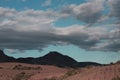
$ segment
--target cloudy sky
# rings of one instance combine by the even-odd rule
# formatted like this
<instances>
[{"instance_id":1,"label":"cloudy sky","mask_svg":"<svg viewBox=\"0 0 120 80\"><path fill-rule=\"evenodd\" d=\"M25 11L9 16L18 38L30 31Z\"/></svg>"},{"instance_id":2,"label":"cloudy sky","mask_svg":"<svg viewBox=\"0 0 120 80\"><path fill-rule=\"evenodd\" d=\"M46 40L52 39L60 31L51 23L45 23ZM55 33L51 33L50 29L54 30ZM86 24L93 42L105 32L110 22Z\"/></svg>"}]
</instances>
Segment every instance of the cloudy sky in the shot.
<instances>
[{"instance_id":1,"label":"cloudy sky","mask_svg":"<svg viewBox=\"0 0 120 80\"><path fill-rule=\"evenodd\" d=\"M0 0L0 49L4 50L8 55L16 57L16 58L21 57L38 57L44 55L50 51L57 51L72 57L78 61L91 61L95 62L104 63L114 62L120 59L120 13L119 15L120 9L120 0Z\"/></svg>"}]
</instances>

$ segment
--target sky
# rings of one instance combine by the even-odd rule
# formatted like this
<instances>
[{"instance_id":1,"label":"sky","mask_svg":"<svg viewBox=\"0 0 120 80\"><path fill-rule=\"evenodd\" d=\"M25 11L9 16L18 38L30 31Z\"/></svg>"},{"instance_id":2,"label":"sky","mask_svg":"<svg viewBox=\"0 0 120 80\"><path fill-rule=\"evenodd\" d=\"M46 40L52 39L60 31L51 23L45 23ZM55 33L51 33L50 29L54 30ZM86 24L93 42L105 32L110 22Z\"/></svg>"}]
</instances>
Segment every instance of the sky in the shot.
<instances>
[{"instance_id":1,"label":"sky","mask_svg":"<svg viewBox=\"0 0 120 80\"><path fill-rule=\"evenodd\" d=\"M71 57L80 62L87 61L102 63L106 63L115 62L119 60L120 60L120 13L119 15L120 9L120 0L0 0L0 49L4 50L7 55L12 56L16 58L23 57L39 57L44 55L51 51L57 51L65 55L67 55Z\"/></svg>"}]
</instances>

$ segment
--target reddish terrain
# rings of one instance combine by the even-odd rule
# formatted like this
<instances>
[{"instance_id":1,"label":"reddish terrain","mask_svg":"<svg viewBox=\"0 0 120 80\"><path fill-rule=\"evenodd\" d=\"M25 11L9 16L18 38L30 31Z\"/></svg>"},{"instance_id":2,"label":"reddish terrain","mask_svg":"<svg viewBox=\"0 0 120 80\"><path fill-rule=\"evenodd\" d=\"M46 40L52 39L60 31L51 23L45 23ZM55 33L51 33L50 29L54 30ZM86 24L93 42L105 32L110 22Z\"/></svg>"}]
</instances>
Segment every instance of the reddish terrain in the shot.
<instances>
[{"instance_id":1,"label":"reddish terrain","mask_svg":"<svg viewBox=\"0 0 120 80\"><path fill-rule=\"evenodd\" d=\"M68 69L58 68L59 67L44 65L46 66L42 65L34 65L19 63L0 63L0 80L29 80L27 79L32 80L41 80L46 78L57 77L61 76L68 71L66 70Z\"/></svg>"},{"instance_id":2,"label":"reddish terrain","mask_svg":"<svg viewBox=\"0 0 120 80\"><path fill-rule=\"evenodd\" d=\"M83 68L74 69L70 68L61 68L53 66L43 65L35 65L20 63L0 63L0 80L113 80L113 78L118 77L120 77L120 63L117 63L105 66L90 66Z\"/></svg>"},{"instance_id":3,"label":"reddish terrain","mask_svg":"<svg viewBox=\"0 0 120 80\"><path fill-rule=\"evenodd\" d=\"M79 72L79 73L70 77L69 77L66 79L64 80L113 80L113 78L119 77L119 79L115 79L118 80L120 80L120 65L119 63L115 64L106 66L98 67L90 67L78 70Z\"/></svg>"}]
</instances>

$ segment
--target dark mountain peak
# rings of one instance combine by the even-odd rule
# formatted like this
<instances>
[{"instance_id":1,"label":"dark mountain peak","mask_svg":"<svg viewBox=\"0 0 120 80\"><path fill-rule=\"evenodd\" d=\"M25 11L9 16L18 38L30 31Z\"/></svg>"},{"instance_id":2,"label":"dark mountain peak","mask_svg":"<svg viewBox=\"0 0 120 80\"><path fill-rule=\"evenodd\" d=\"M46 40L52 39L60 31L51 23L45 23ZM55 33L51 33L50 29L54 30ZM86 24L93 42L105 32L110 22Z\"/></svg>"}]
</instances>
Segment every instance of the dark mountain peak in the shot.
<instances>
[{"instance_id":1,"label":"dark mountain peak","mask_svg":"<svg viewBox=\"0 0 120 80\"><path fill-rule=\"evenodd\" d=\"M1 50L0 48L0 52L4 52Z\"/></svg>"},{"instance_id":2,"label":"dark mountain peak","mask_svg":"<svg viewBox=\"0 0 120 80\"><path fill-rule=\"evenodd\" d=\"M64 55L61 54L61 53L54 51L52 51L50 52L46 55L42 57L41 56L41 60L42 64L55 65L61 67L74 67L77 63L77 61L76 61L72 58L68 56Z\"/></svg>"},{"instance_id":3,"label":"dark mountain peak","mask_svg":"<svg viewBox=\"0 0 120 80\"><path fill-rule=\"evenodd\" d=\"M4 54L3 50L0 50L0 59L2 59L6 57L8 56Z\"/></svg>"},{"instance_id":4,"label":"dark mountain peak","mask_svg":"<svg viewBox=\"0 0 120 80\"><path fill-rule=\"evenodd\" d=\"M76 61L72 58L66 55L64 55L56 51L52 51L50 52L41 58L46 58L52 60L60 60L58 61L63 60L68 61L69 60L73 62L78 62Z\"/></svg>"},{"instance_id":5,"label":"dark mountain peak","mask_svg":"<svg viewBox=\"0 0 120 80\"><path fill-rule=\"evenodd\" d=\"M0 51L0 56L1 56L5 55L3 51L1 49Z\"/></svg>"},{"instance_id":6,"label":"dark mountain peak","mask_svg":"<svg viewBox=\"0 0 120 80\"><path fill-rule=\"evenodd\" d=\"M47 54L62 54L56 51L51 51Z\"/></svg>"},{"instance_id":7,"label":"dark mountain peak","mask_svg":"<svg viewBox=\"0 0 120 80\"><path fill-rule=\"evenodd\" d=\"M49 53L42 57L62 57L65 56L60 53L56 51L50 51Z\"/></svg>"}]
</instances>

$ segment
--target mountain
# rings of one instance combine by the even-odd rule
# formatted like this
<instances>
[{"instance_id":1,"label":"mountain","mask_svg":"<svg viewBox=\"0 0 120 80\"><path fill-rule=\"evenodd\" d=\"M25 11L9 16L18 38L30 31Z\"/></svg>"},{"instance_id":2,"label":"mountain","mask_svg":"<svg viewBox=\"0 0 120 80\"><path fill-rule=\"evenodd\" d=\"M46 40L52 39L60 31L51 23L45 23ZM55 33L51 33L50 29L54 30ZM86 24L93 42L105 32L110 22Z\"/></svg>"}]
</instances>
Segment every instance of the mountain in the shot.
<instances>
[{"instance_id":1,"label":"mountain","mask_svg":"<svg viewBox=\"0 0 120 80\"><path fill-rule=\"evenodd\" d=\"M0 62L12 62L16 60L12 57L10 57L4 54L4 53L1 49L0 52Z\"/></svg>"},{"instance_id":2,"label":"mountain","mask_svg":"<svg viewBox=\"0 0 120 80\"><path fill-rule=\"evenodd\" d=\"M45 64L58 66L61 67L75 67L76 65L77 63L78 65L77 61L76 61L70 57L65 55L63 55L57 52L53 51L54 52L50 52L46 55L40 58L41 64L44 64L45 66Z\"/></svg>"},{"instance_id":3,"label":"mountain","mask_svg":"<svg viewBox=\"0 0 120 80\"><path fill-rule=\"evenodd\" d=\"M35 64L50 65L52 65L60 67L73 67L74 68L79 67L83 67L91 65L97 66L101 66L101 64L90 62L78 62L72 58L68 56L64 55L61 54L55 51L50 52L44 56L43 57L33 58L32 57L26 58L20 58L16 59L12 57L10 57L4 54L4 53L1 49L0 51L0 62L18 62L22 63Z\"/></svg>"},{"instance_id":4,"label":"mountain","mask_svg":"<svg viewBox=\"0 0 120 80\"><path fill-rule=\"evenodd\" d=\"M33 58L32 57L26 58L20 58L16 59L17 62L26 63L33 64L37 64L48 65L52 65L62 67L74 67L79 63L70 57L65 55L63 55L55 51L51 51L53 52L50 52L44 56L43 57Z\"/></svg>"}]
</instances>

